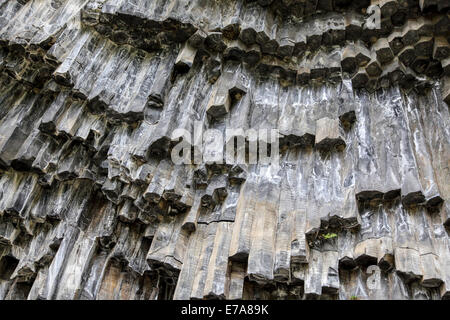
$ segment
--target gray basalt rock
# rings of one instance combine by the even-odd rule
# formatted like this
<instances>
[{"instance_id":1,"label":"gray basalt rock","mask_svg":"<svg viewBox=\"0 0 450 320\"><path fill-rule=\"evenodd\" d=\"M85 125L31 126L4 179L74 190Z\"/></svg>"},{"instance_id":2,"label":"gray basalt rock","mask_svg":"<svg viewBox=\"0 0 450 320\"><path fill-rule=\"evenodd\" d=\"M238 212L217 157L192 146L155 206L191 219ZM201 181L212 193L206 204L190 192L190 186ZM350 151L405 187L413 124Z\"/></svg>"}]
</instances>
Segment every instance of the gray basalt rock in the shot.
<instances>
[{"instance_id":1,"label":"gray basalt rock","mask_svg":"<svg viewBox=\"0 0 450 320\"><path fill-rule=\"evenodd\" d=\"M320 119L316 121L315 145L317 149L320 149L325 151L329 151L334 149L338 150L342 150L345 146L345 142L342 137L340 133L340 124L338 119L331 119L326 117Z\"/></svg>"},{"instance_id":2,"label":"gray basalt rock","mask_svg":"<svg viewBox=\"0 0 450 320\"><path fill-rule=\"evenodd\" d=\"M447 1L340 0L270 1L100 0L22 1L0 1L0 299L373 299L450 299L449 201L450 113L450 21ZM366 16L369 5L380 7L380 28L371 28ZM181 142L193 163L174 163L172 156ZM279 145L265 136L254 146L256 130L276 130ZM251 162L249 151L266 156L277 155L280 163ZM379 269L379 290L372 290L367 278ZM272 144L265 150L262 140Z\"/></svg>"}]
</instances>

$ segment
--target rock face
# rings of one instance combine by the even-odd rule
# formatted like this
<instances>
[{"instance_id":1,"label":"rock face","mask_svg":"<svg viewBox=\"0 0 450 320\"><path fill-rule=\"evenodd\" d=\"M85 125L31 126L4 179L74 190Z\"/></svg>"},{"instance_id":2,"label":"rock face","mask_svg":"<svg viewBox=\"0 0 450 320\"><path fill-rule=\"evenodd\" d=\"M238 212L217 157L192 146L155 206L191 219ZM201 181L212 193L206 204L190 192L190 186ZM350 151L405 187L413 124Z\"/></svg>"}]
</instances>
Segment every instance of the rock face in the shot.
<instances>
[{"instance_id":1,"label":"rock face","mask_svg":"<svg viewBox=\"0 0 450 320\"><path fill-rule=\"evenodd\" d=\"M0 299L450 299L450 169L450 63L450 2L445 0L278 0L215 0L0 0ZM194 133L199 127L225 133L226 128L279 130L279 164L224 164L214 160L187 165L174 163L170 157L181 136L172 135L180 128L195 135L189 144L194 153L203 137ZM214 155L230 141L204 137L201 150ZM371 28L371 19L380 24Z\"/></svg>"}]
</instances>

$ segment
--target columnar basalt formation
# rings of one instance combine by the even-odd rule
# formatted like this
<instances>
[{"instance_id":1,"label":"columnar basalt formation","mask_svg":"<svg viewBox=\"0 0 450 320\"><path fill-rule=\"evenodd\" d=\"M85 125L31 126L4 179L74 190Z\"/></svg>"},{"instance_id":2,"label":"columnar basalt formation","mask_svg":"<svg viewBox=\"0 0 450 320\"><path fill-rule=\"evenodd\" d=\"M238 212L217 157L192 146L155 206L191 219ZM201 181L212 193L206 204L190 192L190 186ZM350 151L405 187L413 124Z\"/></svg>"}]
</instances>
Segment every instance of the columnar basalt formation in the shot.
<instances>
[{"instance_id":1,"label":"columnar basalt formation","mask_svg":"<svg viewBox=\"0 0 450 320\"><path fill-rule=\"evenodd\" d=\"M450 2L445 0L214 0L0 0L0 299L450 299L450 130ZM242 135L221 140L195 133L197 129L214 129L225 134L226 129L278 129L280 165L209 162L174 164L171 154L183 136L172 134L181 128L193 134L188 146L215 155L234 139L251 139Z\"/></svg>"}]
</instances>

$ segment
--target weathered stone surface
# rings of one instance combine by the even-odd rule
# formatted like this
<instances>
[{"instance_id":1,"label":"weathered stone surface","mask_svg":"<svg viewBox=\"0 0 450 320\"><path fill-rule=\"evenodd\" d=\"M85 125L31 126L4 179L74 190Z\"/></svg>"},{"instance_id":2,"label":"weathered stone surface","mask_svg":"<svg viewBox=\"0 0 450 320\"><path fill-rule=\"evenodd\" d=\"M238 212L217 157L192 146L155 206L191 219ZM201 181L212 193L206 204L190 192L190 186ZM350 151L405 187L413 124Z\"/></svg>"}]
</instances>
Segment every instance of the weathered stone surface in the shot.
<instances>
[{"instance_id":1,"label":"weathered stone surface","mask_svg":"<svg viewBox=\"0 0 450 320\"><path fill-rule=\"evenodd\" d=\"M316 121L316 135L315 133L316 140L315 142L316 148L323 150L331 150L336 149L341 150L345 147L345 143L341 135L340 130L340 125L339 119L331 119L326 117L320 119Z\"/></svg>"},{"instance_id":2,"label":"weathered stone surface","mask_svg":"<svg viewBox=\"0 0 450 320\"><path fill-rule=\"evenodd\" d=\"M350 1L312 0L301 1L101 0L23 1L0 1L0 299L354 299L450 299L450 258L448 229L450 225L449 145L450 61L448 1ZM280 140L279 165L258 163L223 163L225 147L236 139L249 143L253 138L247 129L277 129ZM170 155L182 139L194 159L201 150L212 158L192 164L174 164ZM369 28L364 14L370 4L381 7L381 29ZM374 267L380 268L379 290L371 290L367 279ZM202 130L213 129L225 137L227 127L239 130L224 139L202 135ZM250 145L235 147L235 153L245 151Z\"/></svg>"}]
</instances>

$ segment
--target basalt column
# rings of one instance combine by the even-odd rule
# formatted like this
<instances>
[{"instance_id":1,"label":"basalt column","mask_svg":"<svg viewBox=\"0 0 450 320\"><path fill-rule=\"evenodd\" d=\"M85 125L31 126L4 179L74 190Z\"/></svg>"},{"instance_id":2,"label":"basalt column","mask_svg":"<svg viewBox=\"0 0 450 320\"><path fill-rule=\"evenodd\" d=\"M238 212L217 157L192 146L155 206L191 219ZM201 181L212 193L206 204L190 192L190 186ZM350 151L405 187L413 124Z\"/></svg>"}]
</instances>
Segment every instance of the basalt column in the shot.
<instances>
[{"instance_id":1,"label":"basalt column","mask_svg":"<svg viewBox=\"0 0 450 320\"><path fill-rule=\"evenodd\" d=\"M0 0L0 299L345 299L450 299L450 1L441 0ZM255 132L276 132L275 140L266 135L269 149L262 152L279 157L278 162L248 161ZM182 142L195 161L179 164L173 158ZM244 161L228 162L230 143ZM235 135L226 135L231 127Z\"/></svg>"}]
</instances>

